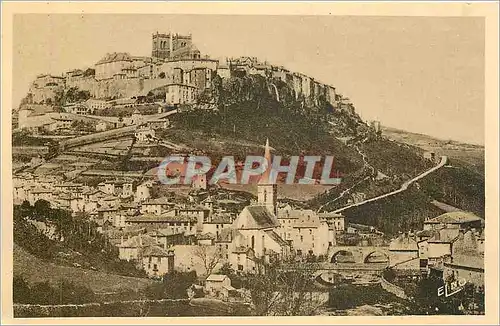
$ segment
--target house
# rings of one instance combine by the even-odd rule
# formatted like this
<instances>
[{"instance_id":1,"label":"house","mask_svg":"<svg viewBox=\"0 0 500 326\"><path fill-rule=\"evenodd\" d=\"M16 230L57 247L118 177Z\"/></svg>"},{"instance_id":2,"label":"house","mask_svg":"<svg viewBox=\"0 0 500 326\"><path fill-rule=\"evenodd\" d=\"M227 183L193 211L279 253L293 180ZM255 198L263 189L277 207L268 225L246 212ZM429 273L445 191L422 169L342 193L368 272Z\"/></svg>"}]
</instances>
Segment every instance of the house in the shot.
<instances>
[{"instance_id":1,"label":"house","mask_svg":"<svg viewBox=\"0 0 500 326\"><path fill-rule=\"evenodd\" d=\"M33 205L39 200L44 200L49 201L49 202L53 200L53 191L49 189L41 188L36 188L29 191L28 192L28 201L29 201L31 205Z\"/></svg>"},{"instance_id":2,"label":"house","mask_svg":"<svg viewBox=\"0 0 500 326\"><path fill-rule=\"evenodd\" d=\"M146 127L141 127L136 130L135 134L135 138L140 142L147 142L155 138L155 130L149 127L144 126Z\"/></svg>"},{"instance_id":3,"label":"house","mask_svg":"<svg viewBox=\"0 0 500 326\"><path fill-rule=\"evenodd\" d=\"M292 246L296 251L299 256L306 253L318 256L327 254L328 250L332 245L334 240L329 238L329 230L328 223L320 220L313 210L301 210L299 218L295 222L292 242Z\"/></svg>"},{"instance_id":4,"label":"house","mask_svg":"<svg viewBox=\"0 0 500 326\"><path fill-rule=\"evenodd\" d=\"M480 288L484 288L484 252L481 252L480 243L480 236L476 231L471 230L461 232L461 233L453 244L451 256L448 261L444 261L443 265L444 269L443 276L445 279L450 277L456 280L462 279L469 283L471 283Z\"/></svg>"},{"instance_id":5,"label":"house","mask_svg":"<svg viewBox=\"0 0 500 326\"><path fill-rule=\"evenodd\" d=\"M221 229L214 242L215 245L222 258L226 262L230 262L230 255L235 248L235 241L236 237L240 236L239 231L229 227ZM234 267L236 270L237 265L234 263Z\"/></svg>"},{"instance_id":6,"label":"house","mask_svg":"<svg viewBox=\"0 0 500 326\"><path fill-rule=\"evenodd\" d=\"M231 281L227 275L210 274L205 281L205 285L204 287L209 296L217 298L226 301L228 300L230 291L236 291L231 285Z\"/></svg>"},{"instance_id":7,"label":"house","mask_svg":"<svg viewBox=\"0 0 500 326\"><path fill-rule=\"evenodd\" d=\"M196 230L197 219L195 217L183 215L175 215L173 210L165 213L161 215L156 215L146 214L135 216L130 216L126 218L126 224L131 226L134 225L139 227L143 227L149 230L160 229L170 229L174 233L183 233L194 234Z\"/></svg>"},{"instance_id":8,"label":"house","mask_svg":"<svg viewBox=\"0 0 500 326\"><path fill-rule=\"evenodd\" d=\"M455 229L456 234L458 235L458 229L464 229L473 228L480 229L484 227L484 219L474 214L469 212L459 211L454 211L445 213L434 218L425 220L423 229L426 230L447 228L448 229Z\"/></svg>"},{"instance_id":9,"label":"house","mask_svg":"<svg viewBox=\"0 0 500 326\"><path fill-rule=\"evenodd\" d=\"M183 84L179 83L173 83L166 86L166 103L169 105L190 104L195 103L196 99L195 97L197 92L196 86Z\"/></svg>"},{"instance_id":10,"label":"house","mask_svg":"<svg viewBox=\"0 0 500 326\"><path fill-rule=\"evenodd\" d=\"M176 215L182 215L194 217L197 219L200 226L209 220L210 213L210 209L202 205L191 205L193 206L188 206L180 208L176 208Z\"/></svg>"},{"instance_id":11,"label":"house","mask_svg":"<svg viewBox=\"0 0 500 326\"><path fill-rule=\"evenodd\" d=\"M116 206L112 206L104 205L106 206L102 206L97 209L98 217L99 219L103 219L104 221L108 221L112 223L113 224L115 217L118 213L118 207Z\"/></svg>"},{"instance_id":12,"label":"house","mask_svg":"<svg viewBox=\"0 0 500 326\"><path fill-rule=\"evenodd\" d=\"M151 129L155 130L160 129L164 129L168 127L170 122L169 121L168 119L152 119L154 120L149 120L146 122L146 126ZM161 107L158 109L161 110Z\"/></svg>"},{"instance_id":13,"label":"house","mask_svg":"<svg viewBox=\"0 0 500 326\"><path fill-rule=\"evenodd\" d=\"M414 265L417 264L417 270L418 268L419 248L417 242L412 236L407 233L400 235L396 238L391 241L389 245L390 259L391 266L397 265L412 261ZM414 266L406 266L410 268Z\"/></svg>"},{"instance_id":14,"label":"house","mask_svg":"<svg viewBox=\"0 0 500 326\"><path fill-rule=\"evenodd\" d=\"M85 210L85 200L81 197L71 197L69 204L72 211L73 212L84 212Z\"/></svg>"},{"instance_id":15,"label":"house","mask_svg":"<svg viewBox=\"0 0 500 326\"><path fill-rule=\"evenodd\" d=\"M335 213L325 212L323 213L319 213L318 215L321 220L325 220L335 231L340 232L344 232L345 226L345 220L343 215L338 213Z\"/></svg>"},{"instance_id":16,"label":"house","mask_svg":"<svg viewBox=\"0 0 500 326\"><path fill-rule=\"evenodd\" d=\"M107 130L107 124L106 122L101 120L101 121L98 122L95 126L96 133L97 132L99 132Z\"/></svg>"},{"instance_id":17,"label":"house","mask_svg":"<svg viewBox=\"0 0 500 326\"><path fill-rule=\"evenodd\" d=\"M245 246L236 246L229 254L229 262L232 268L238 273L253 273L251 274L257 273L259 266L255 257L254 251L252 249Z\"/></svg>"},{"instance_id":18,"label":"house","mask_svg":"<svg viewBox=\"0 0 500 326\"><path fill-rule=\"evenodd\" d=\"M135 203L136 202L141 202L150 198L150 193L149 189L151 188L151 184L147 182L145 182L137 186L134 198Z\"/></svg>"},{"instance_id":19,"label":"house","mask_svg":"<svg viewBox=\"0 0 500 326\"><path fill-rule=\"evenodd\" d=\"M145 214L146 213L151 214L160 215L168 211L171 211L175 205L174 203L170 202L167 198L163 197L164 198L148 199L141 204L141 210L140 208L141 213Z\"/></svg>"},{"instance_id":20,"label":"house","mask_svg":"<svg viewBox=\"0 0 500 326\"><path fill-rule=\"evenodd\" d=\"M87 107L91 108L93 111L102 110L111 107L111 105L107 102L105 100L101 100L92 98L89 98L85 103Z\"/></svg>"},{"instance_id":21,"label":"house","mask_svg":"<svg viewBox=\"0 0 500 326\"><path fill-rule=\"evenodd\" d=\"M83 103L78 103L74 104L70 104L64 107L65 112L74 114L79 115L90 115L94 113L94 110Z\"/></svg>"},{"instance_id":22,"label":"house","mask_svg":"<svg viewBox=\"0 0 500 326\"><path fill-rule=\"evenodd\" d=\"M231 214L227 213L213 213L210 217L210 219L205 222L203 222L202 233L210 233L214 234L217 238L223 229L230 228L232 225L232 218Z\"/></svg>"},{"instance_id":23,"label":"house","mask_svg":"<svg viewBox=\"0 0 500 326\"><path fill-rule=\"evenodd\" d=\"M142 253L142 266L145 271L149 277L160 277L174 270L174 253L158 246L152 245L144 249Z\"/></svg>"},{"instance_id":24,"label":"house","mask_svg":"<svg viewBox=\"0 0 500 326\"><path fill-rule=\"evenodd\" d=\"M436 156L435 152L432 151L428 151L423 154L425 155L423 155L425 159L429 160L434 162L436 160Z\"/></svg>"},{"instance_id":25,"label":"house","mask_svg":"<svg viewBox=\"0 0 500 326\"><path fill-rule=\"evenodd\" d=\"M115 187L114 183L107 181L106 182L102 182L98 184L98 190L104 193L109 195L113 195L115 192Z\"/></svg>"},{"instance_id":26,"label":"house","mask_svg":"<svg viewBox=\"0 0 500 326\"><path fill-rule=\"evenodd\" d=\"M123 260L132 261L141 261L143 252L144 249L149 246L153 246L157 245L155 239L147 235L140 234L130 238L125 241L122 237L120 245L118 246L119 250L119 258Z\"/></svg>"},{"instance_id":27,"label":"house","mask_svg":"<svg viewBox=\"0 0 500 326\"><path fill-rule=\"evenodd\" d=\"M307 254L322 255L326 254L329 247L333 245L335 241L335 232L331 232L328 224L325 219L321 219L314 211L301 209L292 209L290 205L286 205L285 207L278 209L278 220L280 225L276 231L285 241L289 242L299 256Z\"/></svg>"}]
</instances>

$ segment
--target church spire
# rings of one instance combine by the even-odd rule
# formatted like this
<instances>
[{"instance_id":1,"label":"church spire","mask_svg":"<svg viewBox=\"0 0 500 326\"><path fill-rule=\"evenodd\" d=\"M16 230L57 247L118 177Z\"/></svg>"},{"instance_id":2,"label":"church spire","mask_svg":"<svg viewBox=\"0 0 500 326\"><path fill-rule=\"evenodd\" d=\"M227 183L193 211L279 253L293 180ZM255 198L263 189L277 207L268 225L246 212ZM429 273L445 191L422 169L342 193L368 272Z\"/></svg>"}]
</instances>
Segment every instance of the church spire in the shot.
<instances>
[{"instance_id":1,"label":"church spire","mask_svg":"<svg viewBox=\"0 0 500 326\"><path fill-rule=\"evenodd\" d=\"M259 184L269 184L269 180L272 162L271 157L269 142L268 137L266 140L264 157L267 162L267 168L262 175L259 181Z\"/></svg>"}]
</instances>

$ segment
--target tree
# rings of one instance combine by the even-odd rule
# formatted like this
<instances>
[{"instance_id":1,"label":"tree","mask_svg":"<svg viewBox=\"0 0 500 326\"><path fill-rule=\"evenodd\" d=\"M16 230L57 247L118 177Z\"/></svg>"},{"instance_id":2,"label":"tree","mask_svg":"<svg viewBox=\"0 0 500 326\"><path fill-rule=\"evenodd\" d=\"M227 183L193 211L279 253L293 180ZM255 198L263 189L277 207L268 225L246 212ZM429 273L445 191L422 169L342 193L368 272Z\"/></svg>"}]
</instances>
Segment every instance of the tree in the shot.
<instances>
[{"instance_id":1,"label":"tree","mask_svg":"<svg viewBox=\"0 0 500 326\"><path fill-rule=\"evenodd\" d=\"M162 72L158 75L160 79L165 79L166 77L165 72Z\"/></svg>"},{"instance_id":2,"label":"tree","mask_svg":"<svg viewBox=\"0 0 500 326\"><path fill-rule=\"evenodd\" d=\"M175 299L183 299L188 297L187 290L192 284L196 283L197 275L196 277L196 272L192 271L187 273L183 272L174 271L164 275L161 283L156 283L149 286L145 289L145 296L150 299L162 299L166 298Z\"/></svg>"},{"instance_id":3,"label":"tree","mask_svg":"<svg viewBox=\"0 0 500 326\"><path fill-rule=\"evenodd\" d=\"M205 276L211 275L214 269L221 260L221 255L219 251L215 246L200 245L195 248L193 253L195 257L202 261L205 269Z\"/></svg>"},{"instance_id":4,"label":"tree","mask_svg":"<svg viewBox=\"0 0 500 326\"><path fill-rule=\"evenodd\" d=\"M304 316L316 314L320 307L324 302L315 290L313 278L314 272L318 269L315 265L309 264L307 268L297 265L289 266L286 269L277 264L272 265L267 265L264 273L256 275L250 276L247 281L250 291L256 314L263 316Z\"/></svg>"},{"instance_id":5,"label":"tree","mask_svg":"<svg viewBox=\"0 0 500 326\"><path fill-rule=\"evenodd\" d=\"M22 204L21 204L19 208L21 218L22 217L27 217L32 215L33 213L33 208L27 200L24 200Z\"/></svg>"},{"instance_id":6,"label":"tree","mask_svg":"<svg viewBox=\"0 0 500 326\"><path fill-rule=\"evenodd\" d=\"M50 209L50 204L47 200L40 199L35 202L34 207L34 216L36 220L39 220L44 221L49 217Z\"/></svg>"},{"instance_id":7,"label":"tree","mask_svg":"<svg viewBox=\"0 0 500 326\"><path fill-rule=\"evenodd\" d=\"M84 77L93 76L95 75L95 69L89 68L85 70L83 74Z\"/></svg>"}]
</instances>

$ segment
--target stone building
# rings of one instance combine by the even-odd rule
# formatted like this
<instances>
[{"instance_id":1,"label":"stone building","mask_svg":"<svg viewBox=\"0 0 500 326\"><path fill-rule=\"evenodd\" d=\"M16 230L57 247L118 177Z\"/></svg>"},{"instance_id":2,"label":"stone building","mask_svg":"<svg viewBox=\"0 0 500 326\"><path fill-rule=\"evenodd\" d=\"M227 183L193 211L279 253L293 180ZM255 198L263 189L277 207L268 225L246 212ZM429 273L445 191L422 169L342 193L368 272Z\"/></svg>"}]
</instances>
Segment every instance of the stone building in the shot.
<instances>
[{"instance_id":1,"label":"stone building","mask_svg":"<svg viewBox=\"0 0 500 326\"><path fill-rule=\"evenodd\" d=\"M152 54L151 54L153 58L166 59L166 60L178 58L200 58L200 52L193 44L191 35L183 35L171 33L166 34L157 32L152 35Z\"/></svg>"},{"instance_id":2,"label":"stone building","mask_svg":"<svg viewBox=\"0 0 500 326\"><path fill-rule=\"evenodd\" d=\"M170 84L166 86L166 103L169 105L190 104L195 103L196 99L196 87L191 85L187 85L178 83L173 83L175 84Z\"/></svg>"}]
</instances>

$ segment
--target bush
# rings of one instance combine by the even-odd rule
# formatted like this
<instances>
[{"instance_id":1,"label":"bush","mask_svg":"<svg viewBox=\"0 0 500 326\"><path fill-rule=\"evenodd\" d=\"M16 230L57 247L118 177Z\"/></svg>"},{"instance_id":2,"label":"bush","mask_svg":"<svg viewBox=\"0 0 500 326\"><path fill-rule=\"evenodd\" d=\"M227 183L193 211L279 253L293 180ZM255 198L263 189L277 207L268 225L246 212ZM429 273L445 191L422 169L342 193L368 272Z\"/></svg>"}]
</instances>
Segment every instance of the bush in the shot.
<instances>
[{"instance_id":1,"label":"bush","mask_svg":"<svg viewBox=\"0 0 500 326\"><path fill-rule=\"evenodd\" d=\"M175 271L164 275L161 283L156 283L147 287L144 291L145 296L149 299L188 299L187 291L189 287L197 282L196 272L179 272Z\"/></svg>"},{"instance_id":2,"label":"bush","mask_svg":"<svg viewBox=\"0 0 500 326\"><path fill-rule=\"evenodd\" d=\"M80 304L84 303L95 302L96 298L92 290L84 286L77 285L72 282L62 279L58 286L52 286L48 281L35 283L31 286L25 281L23 277L15 276L13 280L13 303L40 304L44 305L53 304Z\"/></svg>"}]
</instances>

